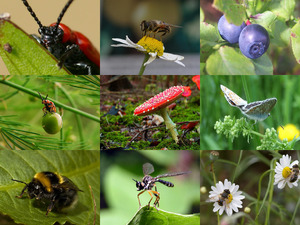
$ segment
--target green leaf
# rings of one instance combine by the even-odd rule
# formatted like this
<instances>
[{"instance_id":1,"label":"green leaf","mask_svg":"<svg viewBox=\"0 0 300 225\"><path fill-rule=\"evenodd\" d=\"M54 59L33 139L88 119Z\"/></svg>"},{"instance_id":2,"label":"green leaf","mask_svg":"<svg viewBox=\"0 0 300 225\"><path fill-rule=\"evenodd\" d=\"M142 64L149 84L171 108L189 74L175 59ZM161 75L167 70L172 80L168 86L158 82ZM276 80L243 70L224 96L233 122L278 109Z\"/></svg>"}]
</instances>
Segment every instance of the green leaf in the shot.
<instances>
[{"instance_id":1,"label":"green leaf","mask_svg":"<svg viewBox=\"0 0 300 225\"><path fill-rule=\"evenodd\" d=\"M260 57L256 59L253 59L252 62L254 64L255 70L256 75L273 75L273 67L272 62L268 55L266 54L265 54Z\"/></svg>"},{"instance_id":2,"label":"green leaf","mask_svg":"<svg viewBox=\"0 0 300 225\"><path fill-rule=\"evenodd\" d=\"M272 25L271 27L273 39L272 40L272 44L275 45L282 47L286 47L288 46L290 42L291 28L288 27L285 22L280 20L281 19L277 19Z\"/></svg>"},{"instance_id":3,"label":"green leaf","mask_svg":"<svg viewBox=\"0 0 300 225\"><path fill-rule=\"evenodd\" d=\"M200 216L199 214L189 215L185 215L177 214L161 210L157 211L154 207L150 207L149 211L147 206L146 206L142 208L141 208L132 219L128 224L129 225L160 225L170 225L168 224L177 225L183 225L181 224L190 225L199 225L200 221Z\"/></svg>"},{"instance_id":4,"label":"green leaf","mask_svg":"<svg viewBox=\"0 0 300 225\"><path fill-rule=\"evenodd\" d=\"M200 8L200 22L203 22L205 17L205 15L201 7Z\"/></svg>"},{"instance_id":5,"label":"green leaf","mask_svg":"<svg viewBox=\"0 0 300 225\"><path fill-rule=\"evenodd\" d=\"M210 55L208 59L207 60L207 66L206 71L207 69L208 74L213 75L242 75L240 74L247 75L255 75L255 69L253 63L252 65L252 61L236 51L235 50L234 48L226 46L222 46L219 50Z\"/></svg>"},{"instance_id":6,"label":"green leaf","mask_svg":"<svg viewBox=\"0 0 300 225\"><path fill-rule=\"evenodd\" d=\"M214 2L214 6L218 9L224 13L226 18L229 23L232 23L238 26L240 26L246 19L246 12L244 6L240 3L242 3L242 0L225 0L227 1L219 0L215 0Z\"/></svg>"},{"instance_id":7,"label":"green leaf","mask_svg":"<svg viewBox=\"0 0 300 225\"><path fill-rule=\"evenodd\" d=\"M297 63L299 63L300 65L300 19L295 26L291 29L291 42L293 53L296 59Z\"/></svg>"},{"instance_id":8,"label":"green leaf","mask_svg":"<svg viewBox=\"0 0 300 225\"><path fill-rule=\"evenodd\" d=\"M266 11L263 13L255 15L254 22L262 26L267 29L273 24L277 17L275 14L270 11Z\"/></svg>"},{"instance_id":9,"label":"green leaf","mask_svg":"<svg viewBox=\"0 0 300 225\"><path fill-rule=\"evenodd\" d=\"M100 156L99 151L10 151L0 151L0 169L1 173L0 182L0 212L5 215L9 215L16 223L35 225L51 225L57 222L64 224L68 221L73 224L93 224L94 216L96 217L96 224L99 224L100 190L100 182L99 178L100 172ZM47 205L37 200L30 199L24 195L21 199L14 197L20 194L25 185L11 180L12 179L20 180L29 183L35 174L43 171L48 171L57 172L62 175L67 177L75 183L83 192L78 192L78 203L72 211L65 213L61 213L53 211L46 216ZM97 209L95 213L93 199L95 200ZM92 196L89 186L90 184L94 198Z\"/></svg>"},{"instance_id":10,"label":"green leaf","mask_svg":"<svg viewBox=\"0 0 300 225\"><path fill-rule=\"evenodd\" d=\"M200 56L201 54L200 60L201 62L205 62L208 56L214 51L213 48L216 44L217 46L219 39L220 41L220 36L216 28L212 25L205 22L200 22Z\"/></svg>"},{"instance_id":11,"label":"green leaf","mask_svg":"<svg viewBox=\"0 0 300 225\"><path fill-rule=\"evenodd\" d=\"M4 20L0 20L0 54L5 64L11 75L66 75L71 74L64 68L60 69L56 66L58 62L56 58L53 56L44 48L32 37L27 34L20 28L11 21ZM12 47L12 51L10 53L4 49L4 44L8 44Z\"/></svg>"},{"instance_id":12,"label":"green leaf","mask_svg":"<svg viewBox=\"0 0 300 225\"><path fill-rule=\"evenodd\" d=\"M286 21L294 17L293 16L293 15L295 7L295 0L273 0L269 6L269 9L276 15L285 19Z\"/></svg>"}]
</instances>

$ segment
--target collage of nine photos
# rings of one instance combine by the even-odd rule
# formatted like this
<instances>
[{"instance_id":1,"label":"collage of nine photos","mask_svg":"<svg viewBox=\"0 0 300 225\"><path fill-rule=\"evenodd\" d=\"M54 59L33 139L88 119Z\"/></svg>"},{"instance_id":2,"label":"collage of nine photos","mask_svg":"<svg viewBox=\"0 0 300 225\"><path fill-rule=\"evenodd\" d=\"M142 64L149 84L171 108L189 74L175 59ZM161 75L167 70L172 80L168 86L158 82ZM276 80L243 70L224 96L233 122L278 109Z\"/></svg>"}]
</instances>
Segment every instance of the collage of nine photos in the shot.
<instances>
[{"instance_id":1,"label":"collage of nine photos","mask_svg":"<svg viewBox=\"0 0 300 225\"><path fill-rule=\"evenodd\" d=\"M300 224L299 181L300 138L299 111L300 105L299 82L300 68L300 2L296 0L111 0L51 0L0 0L0 151L0 224L7 225L21 224L28 225L76 224L81 225L99 224L108 225L180 224L189 225Z\"/></svg>"}]
</instances>

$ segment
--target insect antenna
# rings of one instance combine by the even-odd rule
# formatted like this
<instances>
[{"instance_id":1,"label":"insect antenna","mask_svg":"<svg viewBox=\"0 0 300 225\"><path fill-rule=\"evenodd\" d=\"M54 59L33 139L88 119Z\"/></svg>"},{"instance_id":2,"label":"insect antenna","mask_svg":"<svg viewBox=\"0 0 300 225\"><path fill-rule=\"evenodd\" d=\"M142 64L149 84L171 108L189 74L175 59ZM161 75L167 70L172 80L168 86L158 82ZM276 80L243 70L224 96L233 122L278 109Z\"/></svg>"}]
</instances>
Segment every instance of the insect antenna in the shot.
<instances>
[{"instance_id":1,"label":"insect antenna","mask_svg":"<svg viewBox=\"0 0 300 225\"><path fill-rule=\"evenodd\" d=\"M25 184L27 186L29 185L23 181L12 179L12 181L19 182Z\"/></svg>"},{"instance_id":2,"label":"insect antenna","mask_svg":"<svg viewBox=\"0 0 300 225\"><path fill-rule=\"evenodd\" d=\"M30 6L26 0L22 0L23 4L25 5L27 9L30 13L31 15L35 20L41 29L43 28L43 26L40 21L37 17L35 13Z\"/></svg>"},{"instance_id":3,"label":"insect antenna","mask_svg":"<svg viewBox=\"0 0 300 225\"><path fill-rule=\"evenodd\" d=\"M57 21L55 27L55 31L57 30L60 23L65 13L73 1L74 0L69 0L62 10L57 19Z\"/></svg>"}]
</instances>

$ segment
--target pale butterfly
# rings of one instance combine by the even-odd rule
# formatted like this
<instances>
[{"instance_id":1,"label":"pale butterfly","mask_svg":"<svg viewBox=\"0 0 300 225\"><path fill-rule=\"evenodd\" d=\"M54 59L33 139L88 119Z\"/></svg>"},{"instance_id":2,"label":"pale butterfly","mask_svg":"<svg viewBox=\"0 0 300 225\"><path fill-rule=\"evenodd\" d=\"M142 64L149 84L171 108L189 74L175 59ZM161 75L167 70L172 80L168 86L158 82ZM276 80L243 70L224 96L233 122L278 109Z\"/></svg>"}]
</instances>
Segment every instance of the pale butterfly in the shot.
<instances>
[{"instance_id":1,"label":"pale butterfly","mask_svg":"<svg viewBox=\"0 0 300 225\"><path fill-rule=\"evenodd\" d=\"M224 94L224 96L229 104L232 106L239 108L244 115L250 119L257 121L262 121L266 119L266 118L270 116L270 112L276 104L277 100L276 98L270 98L265 100L248 103L247 102L232 91L226 87L222 85L220 85L221 89Z\"/></svg>"}]
</instances>

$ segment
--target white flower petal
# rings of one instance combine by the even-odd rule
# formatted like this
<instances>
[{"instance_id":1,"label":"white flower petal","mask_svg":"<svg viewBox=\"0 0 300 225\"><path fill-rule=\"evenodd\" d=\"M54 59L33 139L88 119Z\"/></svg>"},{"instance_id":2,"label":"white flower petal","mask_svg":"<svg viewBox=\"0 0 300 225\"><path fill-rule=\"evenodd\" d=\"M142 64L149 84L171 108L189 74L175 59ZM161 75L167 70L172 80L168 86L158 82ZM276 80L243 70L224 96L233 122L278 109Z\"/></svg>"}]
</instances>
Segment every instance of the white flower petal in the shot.
<instances>
[{"instance_id":1,"label":"white flower petal","mask_svg":"<svg viewBox=\"0 0 300 225\"><path fill-rule=\"evenodd\" d=\"M150 54L149 53L150 57L147 62L144 63L144 67L145 66L149 64L155 60L156 58L156 54L152 55L154 54Z\"/></svg>"}]
</instances>

